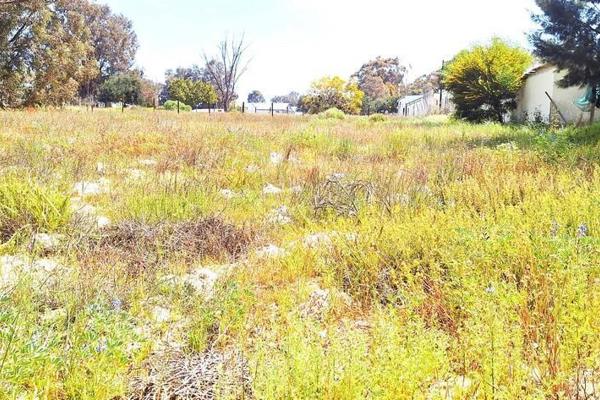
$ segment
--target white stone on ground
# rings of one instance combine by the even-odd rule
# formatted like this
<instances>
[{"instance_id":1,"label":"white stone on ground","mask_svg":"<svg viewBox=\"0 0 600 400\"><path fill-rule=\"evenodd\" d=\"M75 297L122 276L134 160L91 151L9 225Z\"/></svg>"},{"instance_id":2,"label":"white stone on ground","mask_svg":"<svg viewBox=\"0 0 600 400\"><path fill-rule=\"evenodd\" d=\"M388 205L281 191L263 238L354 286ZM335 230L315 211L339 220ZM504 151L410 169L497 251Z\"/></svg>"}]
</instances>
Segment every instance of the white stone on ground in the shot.
<instances>
[{"instance_id":1,"label":"white stone on ground","mask_svg":"<svg viewBox=\"0 0 600 400\"><path fill-rule=\"evenodd\" d=\"M97 181L81 181L74 184L73 188L73 192L77 193L80 197L87 196L94 196L99 195L108 191L110 184L110 180L102 178Z\"/></svg>"},{"instance_id":2,"label":"white stone on ground","mask_svg":"<svg viewBox=\"0 0 600 400\"><path fill-rule=\"evenodd\" d=\"M97 163L96 171L98 174L103 175L106 173L106 167L104 163L100 162Z\"/></svg>"},{"instance_id":3,"label":"white stone on ground","mask_svg":"<svg viewBox=\"0 0 600 400\"><path fill-rule=\"evenodd\" d=\"M248 165L245 169L245 172L252 174L253 174L259 171L259 167L257 165L251 164L252 165Z\"/></svg>"},{"instance_id":4,"label":"white stone on ground","mask_svg":"<svg viewBox=\"0 0 600 400\"><path fill-rule=\"evenodd\" d=\"M159 306L155 306L152 310L152 316L155 321L159 323L161 323L168 322L171 318L171 312L169 309Z\"/></svg>"},{"instance_id":5,"label":"white stone on ground","mask_svg":"<svg viewBox=\"0 0 600 400\"><path fill-rule=\"evenodd\" d=\"M148 167L157 165L157 161L153 159L142 159L141 161L140 159L138 163L141 165L146 166Z\"/></svg>"},{"instance_id":6,"label":"white stone on ground","mask_svg":"<svg viewBox=\"0 0 600 400\"><path fill-rule=\"evenodd\" d=\"M292 222L291 217L289 214L289 209L285 206L281 206L271 211L268 216L268 221L273 224L284 225L288 224Z\"/></svg>"},{"instance_id":7,"label":"white stone on ground","mask_svg":"<svg viewBox=\"0 0 600 400\"><path fill-rule=\"evenodd\" d=\"M283 192L283 191L281 188L277 187L272 184L268 183L263 189L263 194L279 194Z\"/></svg>"},{"instance_id":8,"label":"white stone on ground","mask_svg":"<svg viewBox=\"0 0 600 400\"><path fill-rule=\"evenodd\" d=\"M144 178L145 176L145 172L139 169L129 169L127 170L128 176L128 178L132 180L140 180Z\"/></svg>"},{"instance_id":9,"label":"white stone on ground","mask_svg":"<svg viewBox=\"0 0 600 400\"><path fill-rule=\"evenodd\" d=\"M50 259L39 259L32 262L21 256L8 255L0 257L0 287L13 285L13 284L17 283L20 277L25 274L33 274L34 279L38 281L43 281L48 278L48 274L54 272L62 266L56 260Z\"/></svg>"},{"instance_id":10,"label":"white stone on ground","mask_svg":"<svg viewBox=\"0 0 600 400\"><path fill-rule=\"evenodd\" d=\"M211 298L214 294L214 290L216 283L220 277L219 273L211 269L207 268L200 268L185 276L184 277L184 283L192 287L199 293L203 295L207 298Z\"/></svg>"},{"instance_id":11,"label":"white stone on ground","mask_svg":"<svg viewBox=\"0 0 600 400\"><path fill-rule=\"evenodd\" d=\"M329 310L330 306L330 291L319 288L316 288L310 295L308 301L300 305L300 312L302 317L306 318L311 317L319 319L323 317L325 313Z\"/></svg>"},{"instance_id":12,"label":"white stone on ground","mask_svg":"<svg viewBox=\"0 0 600 400\"><path fill-rule=\"evenodd\" d=\"M34 235L33 239L35 243L41 246L44 250L49 251L55 250L60 244L61 240L63 240L64 236L57 234L38 233Z\"/></svg>"},{"instance_id":13,"label":"white stone on ground","mask_svg":"<svg viewBox=\"0 0 600 400\"><path fill-rule=\"evenodd\" d=\"M237 195L233 190L229 189L221 189L220 192L220 194L223 198L228 199L232 199L236 197Z\"/></svg>"},{"instance_id":14,"label":"white stone on ground","mask_svg":"<svg viewBox=\"0 0 600 400\"><path fill-rule=\"evenodd\" d=\"M500 150L510 151L514 151L518 150L518 146L513 142L507 142L509 143L504 143L497 146L497 149Z\"/></svg>"},{"instance_id":15,"label":"white stone on ground","mask_svg":"<svg viewBox=\"0 0 600 400\"><path fill-rule=\"evenodd\" d=\"M433 384L430 388L428 399L440 399L438 398L446 399L463 398L465 394L467 394L473 383L467 376L456 376L443 381L439 381Z\"/></svg>"},{"instance_id":16,"label":"white stone on ground","mask_svg":"<svg viewBox=\"0 0 600 400\"><path fill-rule=\"evenodd\" d=\"M334 173L328 176L328 180L329 180L333 182L338 182L342 180L346 177L346 174L342 173Z\"/></svg>"},{"instance_id":17,"label":"white stone on ground","mask_svg":"<svg viewBox=\"0 0 600 400\"><path fill-rule=\"evenodd\" d=\"M311 248L323 247L332 245L332 235L328 233L324 232L316 233L308 235L304 238L303 242L306 247Z\"/></svg>"},{"instance_id":18,"label":"white stone on ground","mask_svg":"<svg viewBox=\"0 0 600 400\"><path fill-rule=\"evenodd\" d=\"M104 216L97 216L96 221L96 226L100 229L106 228L110 226L111 225L111 221L108 217Z\"/></svg>"},{"instance_id":19,"label":"white stone on ground","mask_svg":"<svg viewBox=\"0 0 600 400\"><path fill-rule=\"evenodd\" d=\"M259 257L268 258L275 258L282 257L286 255L286 251L283 249L273 244L264 247L256 251L256 255Z\"/></svg>"},{"instance_id":20,"label":"white stone on ground","mask_svg":"<svg viewBox=\"0 0 600 400\"><path fill-rule=\"evenodd\" d=\"M281 164L284 160L284 156L281 154L276 152L272 152L270 155L270 160L273 165L277 165Z\"/></svg>"},{"instance_id":21,"label":"white stone on ground","mask_svg":"<svg viewBox=\"0 0 600 400\"><path fill-rule=\"evenodd\" d=\"M32 265L35 270L40 271L48 272L52 272L56 270L60 267L60 265L56 260L48 259L41 259L34 261Z\"/></svg>"}]
</instances>

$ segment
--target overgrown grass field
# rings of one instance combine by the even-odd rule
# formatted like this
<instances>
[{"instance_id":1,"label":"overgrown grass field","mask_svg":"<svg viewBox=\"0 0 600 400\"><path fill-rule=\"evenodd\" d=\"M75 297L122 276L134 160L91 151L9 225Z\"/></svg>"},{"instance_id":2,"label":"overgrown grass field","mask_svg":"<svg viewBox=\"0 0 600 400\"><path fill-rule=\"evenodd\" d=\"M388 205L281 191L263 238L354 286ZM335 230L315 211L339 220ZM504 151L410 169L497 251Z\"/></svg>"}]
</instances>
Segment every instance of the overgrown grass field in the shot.
<instances>
[{"instance_id":1,"label":"overgrown grass field","mask_svg":"<svg viewBox=\"0 0 600 400\"><path fill-rule=\"evenodd\" d=\"M554 131L545 128L463 124L438 117L418 121L392 118L260 117L240 114L206 115L130 110L125 112L64 110L0 112L0 398L14 399L600 399L600 127Z\"/></svg>"}]
</instances>

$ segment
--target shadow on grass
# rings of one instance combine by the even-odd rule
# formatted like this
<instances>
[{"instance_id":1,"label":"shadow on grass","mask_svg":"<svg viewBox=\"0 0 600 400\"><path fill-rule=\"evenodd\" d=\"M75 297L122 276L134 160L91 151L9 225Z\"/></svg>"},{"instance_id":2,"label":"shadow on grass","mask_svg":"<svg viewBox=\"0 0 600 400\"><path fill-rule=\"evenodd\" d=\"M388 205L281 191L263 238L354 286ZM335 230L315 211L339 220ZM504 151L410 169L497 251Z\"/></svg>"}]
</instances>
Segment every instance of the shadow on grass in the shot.
<instances>
[{"instance_id":1,"label":"shadow on grass","mask_svg":"<svg viewBox=\"0 0 600 400\"><path fill-rule=\"evenodd\" d=\"M579 128L571 127L555 130L543 125L511 125L504 132L494 136L478 139L457 139L453 143L465 145L469 148L478 148L482 147L499 150L506 149L532 151L537 153L544 159L548 161L570 161L574 163L585 162L600 163L600 123L591 126Z\"/></svg>"}]
</instances>

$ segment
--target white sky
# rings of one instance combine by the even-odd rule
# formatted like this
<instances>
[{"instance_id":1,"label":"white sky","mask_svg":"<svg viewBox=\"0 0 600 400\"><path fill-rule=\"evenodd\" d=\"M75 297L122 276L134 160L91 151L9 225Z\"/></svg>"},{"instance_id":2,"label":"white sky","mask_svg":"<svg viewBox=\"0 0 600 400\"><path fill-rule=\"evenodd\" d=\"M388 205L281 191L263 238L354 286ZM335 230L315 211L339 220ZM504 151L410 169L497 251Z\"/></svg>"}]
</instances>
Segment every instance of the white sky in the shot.
<instances>
[{"instance_id":1,"label":"white sky","mask_svg":"<svg viewBox=\"0 0 600 400\"><path fill-rule=\"evenodd\" d=\"M254 0L100 0L132 19L141 44L137 62L151 79L163 81L165 69L202 63L202 51L213 52L217 44L224 36L244 33L250 46L248 52L251 60L247 74L241 79L238 92L243 100L252 89L261 90L267 99L277 94L286 94L292 90L304 92L313 80L325 75L338 75L347 78L365 62L379 55L400 57L404 64L412 66L409 80L434 70L460 50L474 43L488 40L493 36L499 36L527 47L526 33L535 28L530 19L530 12L535 9L534 0Z\"/></svg>"}]
</instances>

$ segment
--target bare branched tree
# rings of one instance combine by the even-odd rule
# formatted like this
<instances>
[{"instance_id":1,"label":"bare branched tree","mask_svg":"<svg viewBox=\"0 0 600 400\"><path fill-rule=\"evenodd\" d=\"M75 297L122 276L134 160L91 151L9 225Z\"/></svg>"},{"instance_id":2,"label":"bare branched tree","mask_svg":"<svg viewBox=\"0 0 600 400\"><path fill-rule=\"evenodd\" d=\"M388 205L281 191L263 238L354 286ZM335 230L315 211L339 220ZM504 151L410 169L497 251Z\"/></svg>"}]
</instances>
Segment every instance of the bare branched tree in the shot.
<instances>
[{"instance_id":1,"label":"bare branched tree","mask_svg":"<svg viewBox=\"0 0 600 400\"><path fill-rule=\"evenodd\" d=\"M242 75L247 71L248 62L244 61L244 57L247 49L243 35L240 40L226 38L219 44L217 56L210 58L205 52L204 57L206 65L205 69L209 79L215 88L224 111L228 112L232 103L237 97L235 92L237 84Z\"/></svg>"}]
</instances>

